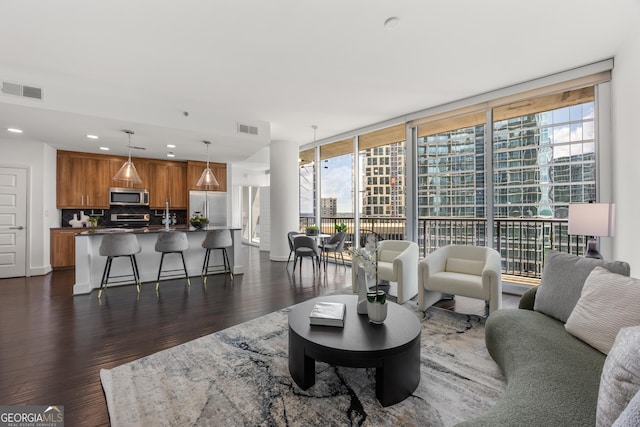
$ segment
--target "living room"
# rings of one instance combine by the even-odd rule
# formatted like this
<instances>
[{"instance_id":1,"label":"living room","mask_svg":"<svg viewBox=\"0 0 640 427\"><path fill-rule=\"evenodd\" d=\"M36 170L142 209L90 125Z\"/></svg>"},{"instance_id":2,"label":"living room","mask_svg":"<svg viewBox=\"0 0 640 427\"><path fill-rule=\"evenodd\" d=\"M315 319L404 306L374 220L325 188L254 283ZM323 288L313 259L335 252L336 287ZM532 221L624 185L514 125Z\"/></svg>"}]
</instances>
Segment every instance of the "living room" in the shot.
<instances>
[{"instance_id":1,"label":"living room","mask_svg":"<svg viewBox=\"0 0 640 427\"><path fill-rule=\"evenodd\" d=\"M640 32L637 28L637 3L629 1L622 4L610 5L601 1L593 6L593 10L584 11L584 5L574 1L558 10L556 4L549 2L547 10L556 12L532 12L531 22L546 22L547 15L556 15L553 26L554 36L548 43L561 45L550 49L549 59L532 62L546 62L546 66L533 74L521 72L532 58L515 62L517 58L510 58L501 63L501 68L507 70L500 77L504 83L499 85L492 81L492 87L465 85L469 81L457 75L455 86L465 89L453 94L439 94L439 89L447 86L437 79L436 85L420 95L421 100L396 106L397 112L387 110L382 113L372 112L365 118L340 126L328 123L323 117L313 118L305 117L289 127L296 129L297 133L293 138L297 146L311 143L314 135L310 125L319 124L320 139L336 138L341 134L421 109L433 108L461 99L532 80L604 60L613 59L610 87L610 104L604 107L610 118L609 139L599 153L611 163L610 174L599 177L601 186L610 188L608 200L616 204L615 237L603 239L603 253L606 258L625 261L630 264L632 276L640 264L634 249L635 243L640 236L640 230L635 225L639 205L633 194L633 183L638 179L634 160L637 156L635 122L636 99L640 93L635 78L640 70ZM29 200L26 227L29 231L26 276L43 276L46 282L50 270L49 227L60 227L60 219L55 200L55 161L57 145L50 142L44 137L33 137L26 132L22 135L11 135L4 132L0 139L5 157L2 165L26 167L30 171L28 188ZM425 38L431 41L440 37L433 34L417 36L423 27L409 20L410 5L404 5L405 14L398 13L400 21L395 29L402 29L404 24L413 28L413 37L426 43ZM7 60L0 67L3 71L3 81L24 81L24 70ZM474 10L477 15L486 17L485 22L501 22L496 11L509 6L490 2L486 5L487 11ZM233 177L238 183L252 173L264 176L264 169L269 169L269 164L258 172L252 171L246 163L238 162L234 166L237 172ZM25 101L6 101L3 96L3 107L9 106L13 112L2 115L6 118L19 116L20 110L32 106ZM382 92L374 92L373 87L367 87L370 92L365 103L375 104L372 99L394 100L394 90L386 89ZM17 38L25 41L15 44L28 52L32 42L14 35L22 32L7 25L5 39ZM566 33L558 29L562 21L573 20L574 12L581 17L580 21L592 23L583 27L574 23ZM589 36L587 47L580 43L565 41L584 34L585 27L591 29L595 34ZM272 139L282 138L275 130L289 126L278 122L276 112L270 120L272 125L271 134ZM370 15L387 17L397 13L388 9L371 8ZM514 34L519 26L524 12L517 9L510 16L519 25L509 26ZM292 7L313 22L313 13L321 13L316 10L301 10L291 5L280 5L284 8ZM315 96L320 103L321 94L309 92L313 95L298 101L295 107L305 104L312 104ZM380 45L389 51L395 48L398 41L391 39ZM32 73L25 83L37 83L42 81L32 67ZM384 86L385 79L376 77L372 85L362 82L364 86ZM332 100L349 98L346 92L336 90ZM278 250L287 254L286 241L271 243L279 245ZM347 10L344 15L355 21L359 19L353 10ZM488 41L499 36L494 33L484 39L484 47L493 45ZM438 94L440 102L425 101L431 93ZM474 65L470 71L476 75L485 68ZM73 107L76 112L92 106L87 104ZM337 89L348 83L337 79L334 83ZM256 109L250 116L260 118L263 111ZM317 62L337 63L341 61L331 60L324 57ZM355 110L349 113L341 112L344 116L356 116L360 113ZM420 86L427 83L418 78L413 85ZM186 119L181 110L193 110L189 107L175 110L180 111L181 119ZM83 78L92 79L90 68ZM424 16L431 15L420 7L419 12ZM128 68L126 61L119 63L123 70ZM1 127L6 128L15 124L3 122ZM445 48L439 47L431 56L435 55ZM193 143L201 149L201 143L198 139ZM25 401L22 403L39 404L44 402ZM598 26L598 19L602 20L607 25ZM610 37L600 35L608 32L615 35ZM322 48L322 43L317 40L315 46ZM411 51L401 58L411 58ZM51 89L52 98L59 91ZM606 39L608 44L602 45L600 39ZM353 93L353 97L362 96L362 93ZM534 36L527 45L533 45ZM477 23L467 22L472 27ZM318 29L318 34L323 34L322 30ZM136 109L144 109L138 104ZM121 132L120 127L113 132ZM420 49L414 46L413 52ZM505 41L503 34L499 39ZM278 191L274 185L271 190ZM351 81L354 87L357 81ZM294 50L297 55L301 50ZM308 61L315 62L313 57Z\"/></svg>"}]
</instances>

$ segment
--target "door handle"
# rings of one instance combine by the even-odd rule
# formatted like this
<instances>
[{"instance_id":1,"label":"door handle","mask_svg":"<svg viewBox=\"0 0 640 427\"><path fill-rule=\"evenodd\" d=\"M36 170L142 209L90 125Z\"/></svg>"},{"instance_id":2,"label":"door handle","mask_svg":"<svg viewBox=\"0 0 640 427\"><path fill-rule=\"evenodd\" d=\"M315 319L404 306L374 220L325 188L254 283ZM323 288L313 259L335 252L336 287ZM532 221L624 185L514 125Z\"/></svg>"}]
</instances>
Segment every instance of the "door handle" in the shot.
<instances>
[{"instance_id":1,"label":"door handle","mask_svg":"<svg viewBox=\"0 0 640 427\"><path fill-rule=\"evenodd\" d=\"M11 229L23 230L25 228L22 226L12 226L8 228Z\"/></svg>"}]
</instances>

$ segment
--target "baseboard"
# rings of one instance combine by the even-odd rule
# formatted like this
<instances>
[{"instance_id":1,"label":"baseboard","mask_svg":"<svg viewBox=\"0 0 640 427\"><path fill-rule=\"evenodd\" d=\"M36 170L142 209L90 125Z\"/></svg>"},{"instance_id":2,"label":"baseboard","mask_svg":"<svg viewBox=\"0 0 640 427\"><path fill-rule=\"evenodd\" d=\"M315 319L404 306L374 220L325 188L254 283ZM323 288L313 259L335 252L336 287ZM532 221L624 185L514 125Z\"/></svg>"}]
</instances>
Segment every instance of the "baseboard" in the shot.
<instances>
[{"instance_id":1,"label":"baseboard","mask_svg":"<svg viewBox=\"0 0 640 427\"><path fill-rule=\"evenodd\" d=\"M90 283L84 283L80 284L76 283L73 287L73 294L75 295L84 294L88 294L92 292L93 290Z\"/></svg>"},{"instance_id":2,"label":"baseboard","mask_svg":"<svg viewBox=\"0 0 640 427\"><path fill-rule=\"evenodd\" d=\"M36 268L30 268L28 272L28 276L38 276L45 275L51 272L52 268L50 264L45 266Z\"/></svg>"}]
</instances>

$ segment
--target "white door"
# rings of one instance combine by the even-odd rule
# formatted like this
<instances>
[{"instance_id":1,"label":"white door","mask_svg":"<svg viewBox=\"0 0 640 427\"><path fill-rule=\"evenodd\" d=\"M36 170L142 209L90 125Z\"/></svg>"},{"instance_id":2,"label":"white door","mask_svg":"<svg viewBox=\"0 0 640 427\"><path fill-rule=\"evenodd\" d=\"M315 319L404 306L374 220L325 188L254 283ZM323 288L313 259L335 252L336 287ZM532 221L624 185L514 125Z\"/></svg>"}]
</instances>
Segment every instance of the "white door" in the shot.
<instances>
[{"instance_id":1,"label":"white door","mask_svg":"<svg viewBox=\"0 0 640 427\"><path fill-rule=\"evenodd\" d=\"M26 181L27 173L26 169L0 167L0 278L26 276L26 195L27 185Z\"/></svg>"}]
</instances>

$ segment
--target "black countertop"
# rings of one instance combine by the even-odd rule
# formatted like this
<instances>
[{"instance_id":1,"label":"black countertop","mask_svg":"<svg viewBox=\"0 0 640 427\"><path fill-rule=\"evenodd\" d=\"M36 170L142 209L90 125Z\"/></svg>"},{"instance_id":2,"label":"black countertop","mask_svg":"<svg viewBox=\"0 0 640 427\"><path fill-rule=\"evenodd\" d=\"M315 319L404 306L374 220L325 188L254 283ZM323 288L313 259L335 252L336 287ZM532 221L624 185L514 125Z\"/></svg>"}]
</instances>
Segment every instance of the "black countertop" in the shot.
<instances>
[{"instance_id":1,"label":"black countertop","mask_svg":"<svg viewBox=\"0 0 640 427\"><path fill-rule=\"evenodd\" d=\"M100 227L84 229L84 230L77 235L82 235L91 236L127 232L137 234L146 234L163 232L167 231L165 226L147 226L149 227L131 228L118 228ZM240 230L240 227L222 226L217 226L211 225L200 228L199 229L188 225L177 225L169 227L169 231L196 232L218 230Z\"/></svg>"}]
</instances>

